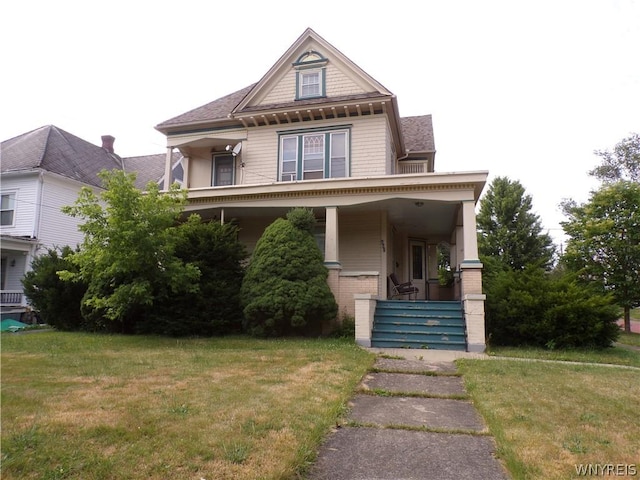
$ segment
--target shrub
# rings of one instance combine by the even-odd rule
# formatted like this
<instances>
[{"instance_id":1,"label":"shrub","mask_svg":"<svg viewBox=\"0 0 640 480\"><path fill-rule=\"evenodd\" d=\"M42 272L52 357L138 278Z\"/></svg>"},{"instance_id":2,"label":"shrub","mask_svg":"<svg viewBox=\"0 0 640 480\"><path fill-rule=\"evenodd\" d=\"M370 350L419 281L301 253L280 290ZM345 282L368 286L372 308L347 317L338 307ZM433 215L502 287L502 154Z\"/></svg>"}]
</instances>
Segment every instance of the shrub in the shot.
<instances>
[{"instance_id":1,"label":"shrub","mask_svg":"<svg viewBox=\"0 0 640 480\"><path fill-rule=\"evenodd\" d=\"M593 347L600 348L610 346L620 333L616 321L619 316L618 308L613 304L610 297L596 294L578 284L574 278L568 275L554 276L547 273L540 267L529 266L522 271L504 270L495 270L486 278L485 289L487 295L486 308L487 332L493 344L522 346L527 345L552 348Z\"/></svg>"},{"instance_id":2,"label":"shrub","mask_svg":"<svg viewBox=\"0 0 640 480\"><path fill-rule=\"evenodd\" d=\"M246 250L238 240L238 228L231 224L221 224L217 222L202 222L200 217L194 214L175 230L175 255L185 264L191 264L198 268L200 272L197 291L175 296L170 296L154 304L148 321L138 324L138 332L178 336L194 335L199 336L219 335L240 332L242 327L242 313L240 305L240 292L243 276L242 262L246 257Z\"/></svg>"},{"instance_id":3,"label":"shrub","mask_svg":"<svg viewBox=\"0 0 640 480\"><path fill-rule=\"evenodd\" d=\"M343 311L340 321L336 322L335 326L331 332L331 336L335 338L348 339L352 340L355 339L355 318Z\"/></svg>"},{"instance_id":4,"label":"shrub","mask_svg":"<svg viewBox=\"0 0 640 480\"><path fill-rule=\"evenodd\" d=\"M323 263L323 256L313 237L313 228L315 221L312 212L304 209L294 209L287 214L287 219L277 219L264 232L256 246L242 284L241 295L244 316L243 325L246 331L255 336L277 336L295 334L304 334L313 335L321 333L323 323L335 319L337 312L337 305L327 282L328 271Z\"/></svg>"},{"instance_id":5,"label":"shrub","mask_svg":"<svg viewBox=\"0 0 640 480\"><path fill-rule=\"evenodd\" d=\"M86 327L81 314L81 301L88 287L83 281L62 281L57 272L65 270L75 270L74 266L69 262L68 258L73 252L69 246L61 248L48 249L47 253L35 258L31 264L32 270L26 273L22 281L24 288L25 295L43 322L62 330L70 331L75 330L80 330Z\"/></svg>"}]
</instances>

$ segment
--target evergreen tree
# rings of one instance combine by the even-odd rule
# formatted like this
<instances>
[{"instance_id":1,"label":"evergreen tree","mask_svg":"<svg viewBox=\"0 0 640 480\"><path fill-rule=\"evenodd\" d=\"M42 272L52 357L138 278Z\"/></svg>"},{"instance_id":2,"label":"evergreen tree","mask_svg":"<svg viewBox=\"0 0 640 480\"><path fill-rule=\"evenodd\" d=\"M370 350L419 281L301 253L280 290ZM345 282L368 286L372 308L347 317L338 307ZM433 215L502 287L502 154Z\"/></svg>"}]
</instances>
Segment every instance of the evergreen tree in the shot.
<instances>
[{"instance_id":1,"label":"evergreen tree","mask_svg":"<svg viewBox=\"0 0 640 480\"><path fill-rule=\"evenodd\" d=\"M88 286L83 281L73 282L65 282L58 276L58 272L63 270L72 271L76 270L75 266L68 260L74 251L69 247L65 247L49 249L46 253L35 258L31 265L32 270L26 273L22 281L24 288L25 295L40 317L43 322L62 330L80 330L85 328L81 313L81 302Z\"/></svg>"},{"instance_id":2,"label":"evergreen tree","mask_svg":"<svg viewBox=\"0 0 640 480\"><path fill-rule=\"evenodd\" d=\"M482 200L477 222L479 233L478 243L479 253L483 262L500 267L515 270L521 270L527 265L538 264L546 268L551 266L555 250L550 236L542 232L542 228L538 215L531 212L532 206L532 197L525 194L525 188L517 181L512 181L506 177L496 177L490 186L488 191Z\"/></svg>"},{"instance_id":3,"label":"evergreen tree","mask_svg":"<svg viewBox=\"0 0 640 480\"><path fill-rule=\"evenodd\" d=\"M320 334L323 323L335 319L337 312L337 303L327 283L328 272L323 263L323 256L315 241L313 234L314 217L312 212L304 209L294 209L287 214L287 219L277 219L264 232L257 244L244 278L241 293L244 316L243 326L249 333L259 336L277 336L293 334Z\"/></svg>"},{"instance_id":4,"label":"evergreen tree","mask_svg":"<svg viewBox=\"0 0 640 480\"><path fill-rule=\"evenodd\" d=\"M197 291L184 293L177 296L172 296L153 306L153 313L146 321L138 326L138 331L146 333L156 333L176 336L193 335L206 336L239 333L242 327L242 311L240 305L240 290L244 273L242 263L246 258L246 249L238 240L238 227L230 223L222 224L218 222L203 222L198 214L191 214L187 221L174 230L175 236L175 254L183 263L196 266L200 272Z\"/></svg>"}]
</instances>

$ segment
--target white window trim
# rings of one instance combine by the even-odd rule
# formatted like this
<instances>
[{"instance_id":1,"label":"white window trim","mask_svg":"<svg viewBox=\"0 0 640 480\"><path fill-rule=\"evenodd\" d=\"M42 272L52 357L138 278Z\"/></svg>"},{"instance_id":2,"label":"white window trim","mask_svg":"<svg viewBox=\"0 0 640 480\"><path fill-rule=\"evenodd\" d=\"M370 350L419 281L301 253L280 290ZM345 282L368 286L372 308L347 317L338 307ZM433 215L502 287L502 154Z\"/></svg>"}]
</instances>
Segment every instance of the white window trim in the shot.
<instances>
[{"instance_id":1,"label":"white window trim","mask_svg":"<svg viewBox=\"0 0 640 480\"><path fill-rule=\"evenodd\" d=\"M0 192L0 196L13 196L13 207L11 210L7 209L2 211L0 204L0 212L9 211L13 211L12 220L12 224L2 224L1 226L4 228L8 228L15 227L16 223L18 198L18 192L13 190L4 191Z\"/></svg>"},{"instance_id":2,"label":"white window trim","mask_svg":"<svg viewBox=\"0 0 640 480\"><path fill-rule=\"evenodd\" d=\"M323 96L323 78L322 69L302 69L298 71L299 84L298 99L318 98ZM309 94L303 94L304 84L303 79L305 75L317 75L317 83L318 89L317 93Z\"/></svg>"}]
</instances>

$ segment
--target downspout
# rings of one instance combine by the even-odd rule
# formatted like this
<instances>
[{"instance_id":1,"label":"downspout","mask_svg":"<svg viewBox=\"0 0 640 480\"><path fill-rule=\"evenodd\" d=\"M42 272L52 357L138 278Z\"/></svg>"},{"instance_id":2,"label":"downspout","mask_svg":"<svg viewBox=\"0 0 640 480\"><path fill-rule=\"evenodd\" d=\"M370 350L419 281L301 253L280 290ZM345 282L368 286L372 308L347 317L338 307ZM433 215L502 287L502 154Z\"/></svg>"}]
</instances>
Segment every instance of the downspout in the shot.
<instances>
[{"instance_id":1,"label":"downspout","mask_svg":"<svg viewBox=\"0 0 640 480\"><path fill-rule=\"evenodd\" d=\"M37 239L39 234L41 218L41 212L43 205L43 197L44 173L41 169L39 172L36 193L36 210L32 230L31 239Z\"/></svg>"}]
</instances>

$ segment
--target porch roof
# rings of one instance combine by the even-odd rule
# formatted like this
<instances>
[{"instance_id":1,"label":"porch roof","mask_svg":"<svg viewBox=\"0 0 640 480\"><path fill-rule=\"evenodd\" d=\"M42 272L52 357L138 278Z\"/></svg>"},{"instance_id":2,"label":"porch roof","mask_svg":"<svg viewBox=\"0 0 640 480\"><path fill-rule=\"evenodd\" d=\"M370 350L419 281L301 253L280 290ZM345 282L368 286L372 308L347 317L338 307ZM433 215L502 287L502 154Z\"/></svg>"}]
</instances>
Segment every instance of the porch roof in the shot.
<instances>
[{"instance_id":1,"label":"porch roof","mask_svg":"<svg viewBox=\"0 0 640 480\"><path fill-rule=\"evenodd\" d=\"M418 234L447 236L456 224L461 202L468 201L477 202L486 181L488 172L469 172L416 174L361 178L331 179L313 181L281 182L264 185L243 185L227 187L211 187L190 190L187 211L199 213L205 218L281 217L292 207L302 207L314 209L317 217L323 217L326 206L338 206L342 212L348 211L364 213L385 210L392 223Z\"/></svg>"}]
</instances>

